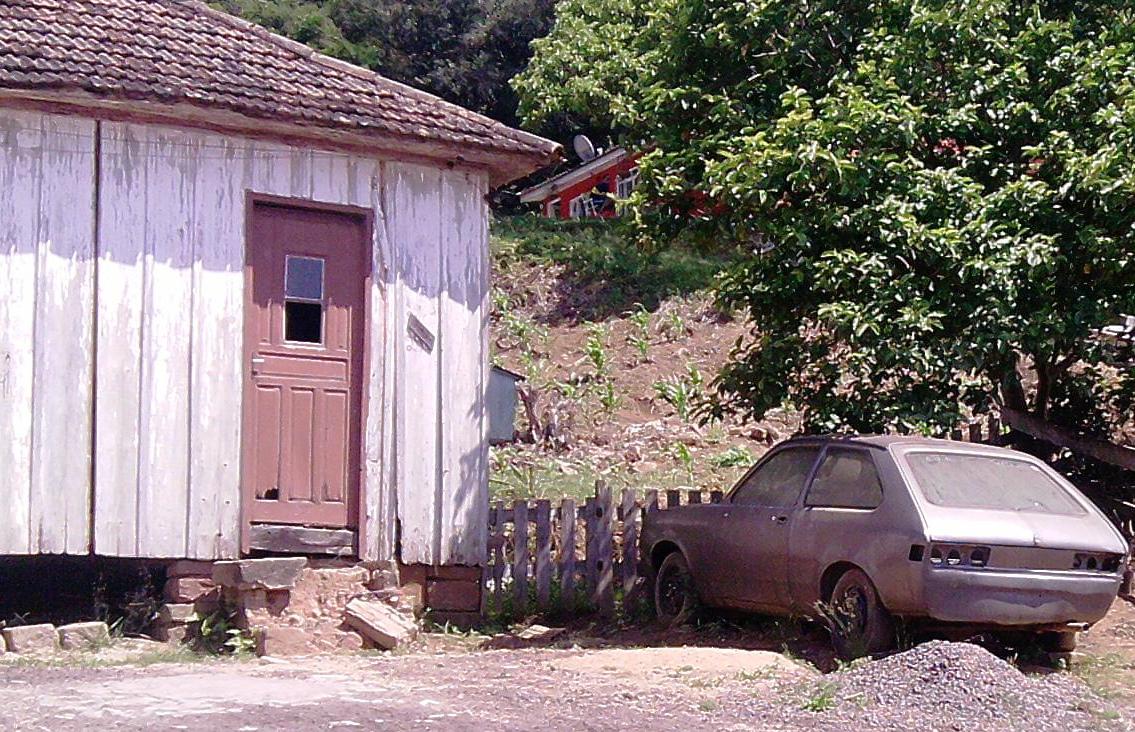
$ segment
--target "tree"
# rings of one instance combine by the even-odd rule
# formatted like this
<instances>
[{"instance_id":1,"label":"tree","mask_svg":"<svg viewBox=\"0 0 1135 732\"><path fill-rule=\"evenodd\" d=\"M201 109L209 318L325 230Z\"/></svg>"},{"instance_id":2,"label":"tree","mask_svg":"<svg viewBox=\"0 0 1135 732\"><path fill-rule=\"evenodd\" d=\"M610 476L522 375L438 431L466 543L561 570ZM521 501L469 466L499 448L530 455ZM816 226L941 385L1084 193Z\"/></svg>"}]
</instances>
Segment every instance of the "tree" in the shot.
<instances>
[{"instance_id":1,"label":"tree","mask_svg":"<svg viewBox=\"0 0 1135 732\"><path fill-rule=\"evenodd\" d=\"M642 236L657 243L678 235L749 249L753 253L721 280L718 293L725 303L747 309L755 328L718 381L721 408L760 416L787 401L802 409L812 430L948 429L967 413L996 405L1097 434L1130 425L1135 377L1091 332L1135 302L1135 10L1123 1L939 0L856 2L849 0L649 0L631 17L639 29L618 36L628 47L611 51L639 61L632 74L595 67L580 84L587 97L534 88L558 66L601 51L614 20L576 41L561 14L520 84L525 112L536 120L567 112L610 116L632 138L654 142L643 162L637 216ZM616 17L622 0L596 0Z\"/></svg>"},{"instance_id":2,"label":"tree","mask_svg":"<svg viewBox=\"0 0 1135 732\"><path fill-rule=\"evenodd\" d=\"M326 53L375 70L392 79L424 89L453 102L511 124L516 124L517 97L507 82L529 62L531 41L549 32L555 0L326 0L307 2L299 0L223 0L216 5Z\"/></svg>"}]
</instances>

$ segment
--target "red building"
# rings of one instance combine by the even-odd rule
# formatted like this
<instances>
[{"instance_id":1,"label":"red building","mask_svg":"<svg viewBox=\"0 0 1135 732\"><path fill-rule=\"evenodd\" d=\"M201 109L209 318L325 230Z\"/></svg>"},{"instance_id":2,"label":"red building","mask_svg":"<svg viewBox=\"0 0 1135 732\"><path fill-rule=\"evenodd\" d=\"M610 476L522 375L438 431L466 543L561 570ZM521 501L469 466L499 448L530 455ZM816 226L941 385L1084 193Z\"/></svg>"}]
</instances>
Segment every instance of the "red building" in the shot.
<instances>
[{"instance_id":1,"label":"red building","mask_svg":"<svg viewBox=\"0 0 1135 732\"><path fill-rule=\"evenodd\" d=\"M615 148L579 166L522 191L519 199L525 203L538 203L542 214L547 217L564 219L593 217L608 218L617 216L619 209L617 202L628 197L637 183L639 153L630 153L623 148Z\"/></svg>"}]
</instances>

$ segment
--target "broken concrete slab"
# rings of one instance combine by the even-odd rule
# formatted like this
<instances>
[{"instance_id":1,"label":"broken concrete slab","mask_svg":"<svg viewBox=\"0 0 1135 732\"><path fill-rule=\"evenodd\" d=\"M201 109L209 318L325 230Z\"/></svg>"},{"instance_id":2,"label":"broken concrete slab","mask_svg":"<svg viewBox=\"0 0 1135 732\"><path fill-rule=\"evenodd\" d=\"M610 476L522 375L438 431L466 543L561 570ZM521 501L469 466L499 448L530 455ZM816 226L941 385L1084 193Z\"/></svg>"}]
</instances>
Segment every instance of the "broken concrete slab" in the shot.
<instances>
[{"instance_id":1,"label":"broken concrete slab","mask_svg":"<svg viewBox=\"0 0 1135 732\"><path fill-rule=\"evenodd\" d=\"M57 630L59 644L62 649L71 651L96 649L108 645L110 641L109 628L105 622L81 622L60 626Z\"/></svg>"},{"instance_id":2,"label":"broken concrete slab","mask_svg":"<svg viewBox=\"0 0 1135 732\"><path fill-rule=\"evenodd\" d=\"M213 581L218 585L239 590L283 590L293 588L302 571L308 565L305 557L293 558L266 558L216 562L213 567Z\"/></svg>"},{"instance_id":3,"label":"broken concrete slab","mask_svg":"<svg viewBox=\"0 0 1135 732\"><path fill-rule=\"evenodd\" d=\"M550 627L537 624L533 624L525 628L515 635L519 638L527 641L550 642L563 635L567 632L567 629L562 627Z\"/></svg>"},{"instance_id":4,"label":"broken concrete slab","mask_svg":"<svg viewBox=\"0 0 1135 732\"><path fill-rule=\"evenodd\" d=\"M2 630L8 651L20 654L50 652L58 649L58 638L55 626L48 624L24 625L23 626L7 627Z\"/></svg>"},{"instance_id":5,"label":"broken concrete slab","mask_svg":"<svg viewBox=\"0 0 1135 732\"><path fill-rule=\"evenodd\" d=\"M418 628L414 620L386 603L357 598L348 603L344 612L345 623L380 648L391 650L412 642L417 636Z\"/></svg>"}]
</instances>

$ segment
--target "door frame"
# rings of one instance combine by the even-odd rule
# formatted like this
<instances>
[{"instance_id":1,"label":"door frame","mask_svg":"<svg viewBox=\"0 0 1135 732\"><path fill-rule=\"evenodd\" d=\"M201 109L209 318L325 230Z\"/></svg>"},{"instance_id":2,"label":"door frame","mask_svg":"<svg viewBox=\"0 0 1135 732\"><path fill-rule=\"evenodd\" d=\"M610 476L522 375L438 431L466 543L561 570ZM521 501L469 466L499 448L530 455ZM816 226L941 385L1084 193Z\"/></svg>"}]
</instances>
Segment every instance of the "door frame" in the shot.
<instances>
[{"instance_id":1,"label":"door frame","mask_svg":"<svg viewBox=\"0 0 1135 732\"><path fill-rule=\"evenodd\" d=\"M354 508L356 529L355 554L362 557L366 545L365 524L367 493L366 478L366 437L370 406L369 394L373 335L372 309L373 301L375 235L375 214L372 208L261 193L248 189L245 193L245 209L243 242L244 248L240 353L242 374L240 433L240 475L239 508L241 557L251 553L251 519L248 513L251 504L250 487L245 481L246 437L250 430L250 416L246 408L248 392L252 384L250 344L247 337L248 309L253 301L252 252L251 238L256 205L264 205L343 215L357 219L362 224L364 253L362 316L362 378L359 387L359 462L357 480L357 499Z\"/></svg>"}]
</instances>

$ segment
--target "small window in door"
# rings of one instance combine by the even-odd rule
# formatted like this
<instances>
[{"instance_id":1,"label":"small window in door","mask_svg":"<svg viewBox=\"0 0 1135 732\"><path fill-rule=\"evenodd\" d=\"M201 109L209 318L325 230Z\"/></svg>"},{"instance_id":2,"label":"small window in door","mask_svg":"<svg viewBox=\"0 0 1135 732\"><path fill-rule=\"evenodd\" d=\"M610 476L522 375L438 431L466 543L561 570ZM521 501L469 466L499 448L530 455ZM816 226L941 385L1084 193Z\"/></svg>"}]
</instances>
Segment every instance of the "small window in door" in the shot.
<instances>
[{"instance_id":1,"label":"small window in door","mask_svg":"<svg viewBox=\"0 0 1135 732\"><path fill-rule=\"evenodd\" d=\"M883 496L881 483L871 455L866 450L832 448L827 451L817 471L805 500L805 506L863 509L874 509L881 504Z\"/></svg>"},{"instance_id":2,"label":"small window in door","mask_svg":"<svg viewBox=\"0 0 1135 732\"><path fill-rule=\"evenodd\" d=\"M324 288L325 260L318 258L294 256L286 256L285 277L284 337L287 342L318 344L323 343Z\"/></svg>"},{"instance_id":3,"label":"small window in door","mask_svg":"<svg viewBox=\"0 0 1135 732\"><path fill-rule=\"evenodd\" d=\"M782 449L748 475L732 495L731 503L742 505L756 505L774 507L788 507L796 502L818 455L819 448L808 447Z\"/></svg>"}]
</instances>

